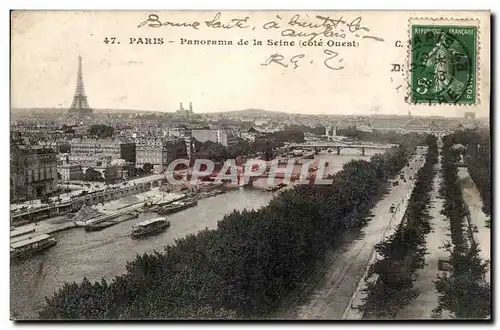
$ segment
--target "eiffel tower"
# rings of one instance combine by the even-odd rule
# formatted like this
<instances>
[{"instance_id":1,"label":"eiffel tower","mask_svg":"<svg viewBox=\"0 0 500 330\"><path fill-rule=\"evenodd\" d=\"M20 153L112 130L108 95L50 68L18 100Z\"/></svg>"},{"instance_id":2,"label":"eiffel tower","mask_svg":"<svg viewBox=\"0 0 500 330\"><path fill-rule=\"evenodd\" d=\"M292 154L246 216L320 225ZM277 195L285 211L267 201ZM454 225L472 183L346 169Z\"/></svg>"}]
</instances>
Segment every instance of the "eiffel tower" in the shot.
<instances>
[{"instance_id":1,"label":"eiffel tower","mask_svg":"<svg viewBox=\"0 0 500 330\"><path fill-rule=\"evenodd\" d=\"M82 64L82 58L80 55L78 58L78 69L77 82L76 86L75 93L72 104L68 112L71 116L72 115L79 117L84 117L88 116L92 114L92 110L89 106L85 93L83 81Z\"/></svg>"}]
</instances>

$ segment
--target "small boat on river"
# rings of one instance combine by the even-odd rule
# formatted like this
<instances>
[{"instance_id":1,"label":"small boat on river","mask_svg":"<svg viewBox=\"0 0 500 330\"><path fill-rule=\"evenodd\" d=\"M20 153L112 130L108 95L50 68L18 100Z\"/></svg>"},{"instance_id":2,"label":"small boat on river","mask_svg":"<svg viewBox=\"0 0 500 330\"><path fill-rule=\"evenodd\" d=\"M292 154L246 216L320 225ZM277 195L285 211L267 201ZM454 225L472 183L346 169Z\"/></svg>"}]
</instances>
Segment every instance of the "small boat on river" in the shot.
<instances>
[{"instance_id":1,"label":"small boat on river","mask_svg":"<svg viewBox=\"0 0 500 330\"><path fill-rule=\"evenodd\" d=\"M156 212L160 215L166 215L175 213L197 205L198 201L195 199L186 199L181 201L177 201L156 210Z\"/></svg>"},{"instance_id":2,"label":"small boat on river","mask_svg":"<svg viewBox=\"0 0 500 330\"><path fill-rule=\"evenodd\" d=\"M89 232L90 231L99 231L104 229L115 225L121 222L136 218L139 216L139 212L134 212L130 213L124 214L112 220L99 221L99 222L86 225L85 226L85 231Z\"/></svg>"},{"instance_id":3,"label":"small boat on river","mask_svg":"<svg viewBox=\"0 0 500 330\"><path fill-rule=\"evenodd\" d=\"M97 224L92 224L85 226L85 231L89 232L92 231L99 231L104 229L115 225L119 223L120 222L114 221L103 221L105 222L95 223Z\"/></svg>"},{"instance_id":4,"label":"small boat on river","mask_svg":"<svg viewBox=\"0 0 500 330\"><path fill-rule=\"evenodd\" d=\"M284 184L285 183L278 183L277 185L269 187L268 187L263 191L272 192L276 191L288 185Z\"/></svg>"},{"instance_id":5,"label":"small boat on river","mask_svg":"<svg viewBox=\"0 0 500 330\"><path fill-rule=\"evenodd\" d=\"M164 231L170 227L170 222L166 220L163 216L159 218L155 218L144 221L134 225L132 228L132 232L131 234L133 238L137 238L146 236L160 233Z\"/></svg>"}]
</instances>

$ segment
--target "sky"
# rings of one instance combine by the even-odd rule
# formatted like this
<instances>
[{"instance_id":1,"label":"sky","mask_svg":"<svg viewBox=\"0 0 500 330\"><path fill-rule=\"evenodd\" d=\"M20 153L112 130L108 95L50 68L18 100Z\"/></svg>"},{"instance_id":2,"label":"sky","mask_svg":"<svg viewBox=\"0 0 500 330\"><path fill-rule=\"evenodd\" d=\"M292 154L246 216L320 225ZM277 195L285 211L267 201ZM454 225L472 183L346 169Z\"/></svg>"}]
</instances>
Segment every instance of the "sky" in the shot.
<instances>
[{"instance_id":1,"label":"sky","mask_svg":"<svg viewBox=\"0 0 500 330\"><path fill-rule=\"evenodd\" d=\"M181 101L185 107L192 101L195 112L217 112L252 108L295 113L318 114L388 114L434 116L463 116L464 112L476 112L476 117L487 117L489 112L489 17L484 13L453 13L453 17L477 17L476 23L480 29L479 104L474 106L434 105L412 105L405 102L407 77L401 72L391 72L392 63L405 64L408 59L408 49L404 43L408 38L408 23L410 18L423 16L417 12L346 12L312 13L284 11L280 12L222 12L219 21L227 24L232 19L248 19L243 23L250 27L225 29L203 23L213 19L217 12L154 12L124 11L58 12L41 11L37 12L13 12L11 19L11 108L69 108L75 91L78 55L82 56L85 89L90 107L102 109L129 109L172 112L178 109ZM316 15L340 18L347 23L360 17L360 26L367 28L350 33L345 24L337 27L335 41L356 42L357 47L297 46L298 42L307 38L283 37L279 34L290 27L296 32L311 32L311 29L286 24L296 14L300 15L298 22L317 22ZM224 40L233 42L233 46L195 45L181 44L181 40ZM161 27L138 26L153 13L158 16L158 21L172 23ZM130 38L163 38L163 44L130 44ZM297 42L295 46L266 46L268 39ZM275 63L263 65L274 54L282 55L287 68ZM190 27L172 27L173 22L191 24L200 21L198 29ZM275 20L281 28L265 30L263 24ZM250 45L237 46L239 39L248 40ZM251 46L254 39L263 41L263 46ZM394 47L397 40L401 40L404 47ZM289 60L295 55L297 67ZM115 44L103 42L115 38ZM339 53L331 59L333 52Z\"/></svg>"}]
</instances>

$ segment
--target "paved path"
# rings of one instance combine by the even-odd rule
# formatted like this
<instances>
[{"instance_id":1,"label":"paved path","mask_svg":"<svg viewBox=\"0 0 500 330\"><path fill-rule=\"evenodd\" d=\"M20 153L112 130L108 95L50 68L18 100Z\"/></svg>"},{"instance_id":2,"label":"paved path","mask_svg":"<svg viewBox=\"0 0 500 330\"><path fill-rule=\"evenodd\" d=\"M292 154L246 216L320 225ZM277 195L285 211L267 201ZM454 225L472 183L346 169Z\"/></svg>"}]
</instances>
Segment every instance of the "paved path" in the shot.
<instances>
[{"instance_id":1,"label":"paved path","mask_svg":"<svg viewBox=\"0 0 500 330\"><path fill-rule=\"evenodd\" d=\"M463 197L465 202L469 208L471 224L477 227L478 232L474 234L474 240L478 243L480 250L479 255L483 261L491 260L491 230L486 227L486 219L488 218L482 210L483 204L479 192L476 187L469 174L467 168L460 168L458 173L461 180ZM490 283L490 270L486 275L486 280Z\"/></svg>"},{"instance_id":2,"label":"paved path","mask_svg":"<svg viewBox=\"0 0 500 330\"><path fill-rule=\"evenodd\" d=\"M398 313L396 319L432 319L432 310L438 306L438 297L434 282L437 278L437 274L441 272L438 269L438 259L449 259L449 253L442 248L446 242L451 241L450 234L450 224L447 218L440 213L443 207L444 200L439 197L438 193L442 180L440 163L435 166L436 175L434 179L431 195L429 214L431 218L431 231L426 237L427 254L425 256L425 261L426 265L418 273L418 277L414 283L414 287L419 290L419 296L414 299L411 304L407 306ZM443 312L442 318L451 318Z\"/></svg>"},{"instance_id":3,"label":"paved path","mask_svg":"<svg viewBox=\"0 0 500 330\"><path fill-rule=\"evenodd\" d=\"M73 221L69 221L66 216L59 216L57 217L40 221L39 222L27 224L22 226L16 227L16 230L26 230L35 229L35 232L30 234L17 237L10 240L13 242L18 240L36 236L44 234L50 234L59 231L65 230L76 227Z\"/></svg>"},{"instance_id":4,"label":"paved path","mask_svg":"<svg viewBox=\"0 0 500 330\"><path fill-rule=\"evenodd\" d=\"M414 181L407 180L406 184L402 182L397 187L391 187L390 193L383 198L372 210L373 216L362 230L360 237L347 245L344 249L340 249L331 256L331 263L318 275L319 279L315 279L315 288L309 302L299 307L293 318L302 319L341 319L350 305L353 296L356 292L362 279L365 274L366 268L373 254L375 245L380 242L386 233L397 226L401 220ZM411 162L412 169L404 167L405 177L414 176L423 163L419 155L418 160ZM388 211L391 205L399 206L399 210L393 214Z\"/></svg>"},{"instance_id":5,"label":"paved path","mask_svg":"<svg viewBox=\"0 0 500 330\"><path fill-rule=\"evenodd\" d=\"M82 191L86 190L88 193L102 191L106 191L107 189L120 188L130 186L141 183L161 180L166 177L162 174L153 174L134 179L121 183L109 185L104 185L104 183L98 182L91 182L89 187L81 186L80 189L59 195L62 203L70 201L72 197L75 197L80 195ZM41 200L36 200L27 201L22 203L18 203L10 204L10 210L17 210L23 207L30 209L35 209L40 208L46 205L41 203ZM58 197L52 197L51 200L55 202ZM64 187L69 185L62 184L59 186Z\"/></svg>"},{"instance_id":6,"label":"paved path","mask_svg":"<svg viewBox=\"0 0 500 330\"><path fill-rule=\"evenodd\" d=\"M28 235L20 236L24 238L35 235L48 234L76 227L75 223L64 215L40 221L36 223L32 223L16 227L17 230L22 230L35 229L35 232ZM109 214L117 212L117 206L123 206L120 210L122 212L130 211L138 207L136 206L127 204L125 200L131 196L127 196L120 199L108 202L101 206L94 206L94 208L98 209L104 213ZM149 197L155 200L163 199L168 200L174 200L183 196L182 194L168 193L159 193L157 188L140 194L133 195L138 198L139 203L142 205L142 200ZM18 238L14 239L18 241Z\"/></svg>"}]
</instances>

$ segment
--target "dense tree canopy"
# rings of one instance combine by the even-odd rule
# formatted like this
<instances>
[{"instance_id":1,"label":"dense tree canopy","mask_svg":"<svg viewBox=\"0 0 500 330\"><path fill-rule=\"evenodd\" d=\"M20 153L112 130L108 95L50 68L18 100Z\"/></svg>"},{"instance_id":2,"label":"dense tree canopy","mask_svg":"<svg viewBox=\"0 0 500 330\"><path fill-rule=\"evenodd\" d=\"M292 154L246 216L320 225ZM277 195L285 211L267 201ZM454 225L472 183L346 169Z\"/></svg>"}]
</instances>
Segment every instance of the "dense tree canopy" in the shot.
<instances>
[{"instance_id":1,"label":"dense tree canopy","mask_svg":"<svg viewBox=\"0 0 500 330\"><path fill-rule=\"evenodd\" d=\"M102 124L98 124L96 125L92 125L88 130L88 134L93 137L96 138L107 138L112 137L114 132L114 128L111 126L106 125Z\"/></svg>"},{"instance_id":2,"label":"dense tree canopy","mask_svg":"<svg viewBox=\"0 0 500 330\"><path fill-rule=\"evenodd\" d=\"M154 166L150 163L144 163L142 167L143 170L145 174L149 174L152 173L153 167Z\"/></svg>"},{"instance_id":3,"label":"dense tree canopy","mask_svg":"<svg viewBox=\"0 0 500 330\"><path fill-rule=\"evenodd\" d=\"M205 230L175 241L174 245L165 247L165 251L142 255L127 264L126 273L111 280L92 283L85 279L81 284L67 283L49 298L39 316L44 319L62 319L189 318L237 318L262 317L273 311L280 299L301 284L311 273L312 265L325 254L326 249L335 244L345 230L364 225L364 216L383 193L389 178L395 176L405 164L413 147L401 146L390 150L383 155L375 155L370 162L354 160L344 165L343 170L334 175L332 185L300 185L275 197L268 206L255 211L235 211L225 216L214 230Z\"/></svg>"},{"instance_id":4,"label":"dense tree canopy","mask_svg":"<svg viewBox=\"0 0 500 330\"><path fill-rule=\"evenodd\" d=\"M435 311L438 315L444 310L448 310L457 318L486 318L491 315L491 291L490 284L485 280L488 264L479 257L479 249L471 230L470 225L466 219L470 216L468 208L463 198L461 186L459 182L457 173L461 150L453 147L457 144L468 145L477 143L471 131L465 132L459 132L443 137L443 146L442 171L443 177L442 186L440 191L444 199L443 213L450 222L451 236L451 244L447 245L447 249L450 255L451 272L439 275L435 285L439 295L438 299L439 304Z\"/></svg>"},{"instance_id":5,"label":"dense tree canopy","mask_svg":"<svg viewBox=\"0 0 500 330\"><path fill-rule=\"evenodd\" d=\"M85 170L84 180L87 181L104 181L104 179L101 172L98 171L91 167L90 167Z\"/></svg>"},{"instance_id":6,"label":"dense tree canopy","mask_svg":"<svg viewBox=\"0 0 500 330\"><path fill-rule=\"evenodd\" d=\"M312 127L304 125L287 125L285 130L294 131L301 131L305 133L311 133L317 135L324 135L326 134L326 130L325 126L319 125Z\"/></svg>"}]
</instances>

